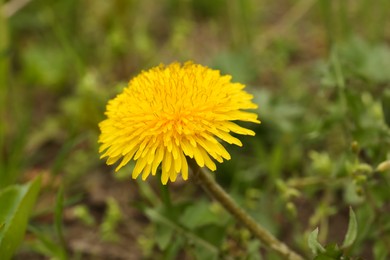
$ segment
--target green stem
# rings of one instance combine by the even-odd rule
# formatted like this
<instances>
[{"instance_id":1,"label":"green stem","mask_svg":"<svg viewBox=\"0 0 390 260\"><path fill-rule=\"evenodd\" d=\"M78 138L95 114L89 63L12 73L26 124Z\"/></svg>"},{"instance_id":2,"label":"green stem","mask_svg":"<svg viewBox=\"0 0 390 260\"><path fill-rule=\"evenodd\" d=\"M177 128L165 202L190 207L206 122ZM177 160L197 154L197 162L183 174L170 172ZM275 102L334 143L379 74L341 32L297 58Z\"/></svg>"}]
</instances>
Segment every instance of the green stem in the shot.
<instances>
[{"instance_id":1,"label":"green stem","mask_svg":"<svg viewBox=\"0 0 390 260\"><path fill-rule=\"evenodd\" d=\"M164 204L167 209L172 210L172 204L170 194L168 188L168 186L161 183L160 186L161 193L162 199L162 200Z\"/></svg>"},{"instance_id":2,"label":"green stem","mask_svg":"<svg viewBox=\"0 0 390 260\"><path fill-rule=\"evenodd\" d=\"M8 84L9 62L9 46L7 22L6 18L3 15L2 9L0 8L0 121L2 122L0 125L0 175L0 189L6 185L9 177L8 171L5 169L6 165L6 159L5 154L2 154L7 150L5 149L6 141L7 127L10 123L5 119L12 118L12 115L7 114L7 107L8 103L7 94L9 88ZM0 7L3 7L3 0L0 0Z\"/></svg>"},{"instance_id":3,"label":"green stem","mask_svg":"<svg viewBox=\"0 0 390 260\"><path fill-rule=\"evenodd\" d=\"M290 249L287 245L277 239L270 233L264 228L260 225L246 212L241 208L238 205L217 183L212 177L201 168L193 161L189 161L190 165L194 173L203 189L213 197L230 213L238 220L256 237L264 244L271 249L278 253L286 259L293 260L303 260L304 258L295 252Z\"/></svg>"}]
</instances>

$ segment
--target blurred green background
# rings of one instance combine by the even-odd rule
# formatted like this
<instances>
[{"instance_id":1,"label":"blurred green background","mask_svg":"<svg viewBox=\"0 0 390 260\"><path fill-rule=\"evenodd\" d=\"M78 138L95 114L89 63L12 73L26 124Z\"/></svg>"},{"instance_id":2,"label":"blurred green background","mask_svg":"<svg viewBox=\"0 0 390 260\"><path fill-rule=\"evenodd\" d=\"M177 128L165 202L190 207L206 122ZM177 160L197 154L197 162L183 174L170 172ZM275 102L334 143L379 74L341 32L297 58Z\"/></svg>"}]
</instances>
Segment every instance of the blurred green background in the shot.
<instances>
[{"instance_id":1,"label":"blurred green background","mask_svg":"<svg viewBox=\"0 0 390 260\"><path fill-rule=\"evenodd\" d=\"M262 125L246 125L256 131L256 137L243 138L244 148L227 147L233 159L218 166L216 176L219 183L261 223L280 239L308 258L313 256L307 244L307 235L319 226L319 240L323 245L335 243L341 245L348 226L348 212L351 205L357 215L358 231L355 243L341 252L346 256L359 256L365 259L388 259L390 252L390 166L382 163L390 158L390 1L290 0L263 1L259 0L111 0L57 0L3 0L0 5L0 192L18 183L22 185L41 175L40 191L31 215L25 236L15 253L15 259L237 259L280 259L255 240L219 206L210 200L194 182L176 182L160 188L159 178L151 178L146 182L132 180L130 176L133 165L129 165L116 174L99 159L97 139L99 134L98 123L103 119L106 102L120 92L131 78L141 71L162 63L191 60L232 75L234 81L247 85L247 91L254 94ZM2 226L0 213L0 251Z\"/></svg>"}]
</instances>

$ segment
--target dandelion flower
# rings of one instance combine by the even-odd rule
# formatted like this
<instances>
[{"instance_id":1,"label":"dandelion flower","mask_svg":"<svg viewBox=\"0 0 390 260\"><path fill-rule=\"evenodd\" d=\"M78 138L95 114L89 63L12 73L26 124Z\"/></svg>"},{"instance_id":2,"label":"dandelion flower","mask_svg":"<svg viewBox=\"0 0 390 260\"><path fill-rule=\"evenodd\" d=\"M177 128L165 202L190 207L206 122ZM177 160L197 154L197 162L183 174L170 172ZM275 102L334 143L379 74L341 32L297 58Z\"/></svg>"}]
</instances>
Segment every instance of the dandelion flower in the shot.
<instances>
[{"instance_id":1,"label":"dandelion flower","mask_svg":"<svg viewBox=\"0 0 390 260\"><path fill-rule=\"evenodd\" d=\"M133 159L136 163L132 175L135 180L141 173L144 181L150 174L155 175L160 164L161 166L161 180L164 185L169 181L175 182L180 172L184 180L188 180L188 170L187 157L193 158L200 167L206 167L212 171L216 171L216 165L214 161L222 162L230 159L230 155L220 142L224 141L230 144L242 146L241 141L230 134L255 135L253 131L238 125L232 121L244 121L256 123L260 123L255 113L250 113L242 110L258 108L252 101L253 96L244 91L244 85L237 83L232 83L229 75L221 76L219 70L215 70L189 62L184 64L174 63L167 66L162 65L143 72L131 80L123 92L108 102L106 114L107 118L99 124L101 132L99 139L101 158L107 157L107 164L112 165L121 159L116 171Z\"/></svg>"}]
</instances>

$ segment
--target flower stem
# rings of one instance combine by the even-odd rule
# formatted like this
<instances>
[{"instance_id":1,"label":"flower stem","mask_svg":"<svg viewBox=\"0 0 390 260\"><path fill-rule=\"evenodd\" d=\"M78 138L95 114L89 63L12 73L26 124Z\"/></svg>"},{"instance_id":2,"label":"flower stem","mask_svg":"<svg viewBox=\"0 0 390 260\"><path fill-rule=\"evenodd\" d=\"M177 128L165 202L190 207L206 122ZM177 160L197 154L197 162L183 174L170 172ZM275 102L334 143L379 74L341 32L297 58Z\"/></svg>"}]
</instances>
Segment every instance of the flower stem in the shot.
<instances>
[{"instance_id":1,"label":"flower stem","mask_svg":"<svg viewBox=\"0 0 390 260\"><path fill-rule=\"evenodd\" d=\"M292 260L303 260L304 258L295 252L290 249L287 245L280 241L276 238L264 228L255 221L250 215L237 205L237 204L222 188L214 179L194 162L190 161L189 163L194 173L203 189L213 197L229 212L247 228L256 237L265 245L287 259Z\"/></svg>"}]
</instances>

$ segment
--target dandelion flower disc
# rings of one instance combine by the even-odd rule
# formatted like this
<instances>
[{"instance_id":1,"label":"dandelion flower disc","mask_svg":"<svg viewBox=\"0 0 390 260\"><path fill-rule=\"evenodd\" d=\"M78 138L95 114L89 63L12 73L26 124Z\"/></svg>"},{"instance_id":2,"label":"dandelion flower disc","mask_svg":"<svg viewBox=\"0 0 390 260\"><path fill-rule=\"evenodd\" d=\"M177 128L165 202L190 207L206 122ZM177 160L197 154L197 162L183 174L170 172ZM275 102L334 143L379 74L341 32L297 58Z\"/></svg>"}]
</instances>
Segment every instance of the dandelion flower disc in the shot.
<instances>
[{"instance_id":1,"label":"dandelion flower disc","mask_svg":"<svg viewBox=\"0 0 390 260\"><path fill-rule=\"evenodd\" d=\"M230 159L230 155L221 144L221 140L231 144L242 145L239 139L230 134L234 133L244 135L255 135L253 131L239 126L231 121L246 121L260 124L256 114L242 111L246 109L254 109L258 107L250 100L254 97L243 90L244 85L237 83L232 83L230 75L222 76L218 71L190 62L184 64L174 63L167 66L162 65L143 72L129 82L124 91L108 103L106 113L107 118L99 124L101 132L99 139L101 158L108 157L107 164L112 165L121 159L116 171L125 165L132 159L137 162L131 176L135 179L141 174L144 181L150 174L155 175L160 164L162 171L161 180L164 185L170 180L175 181L180 172L184 180L188 180L188 167L186 156L194 159L200 167L206 167L213 171L217 169L214 160L219 162Z\"/></svg>"}]
</instances>

